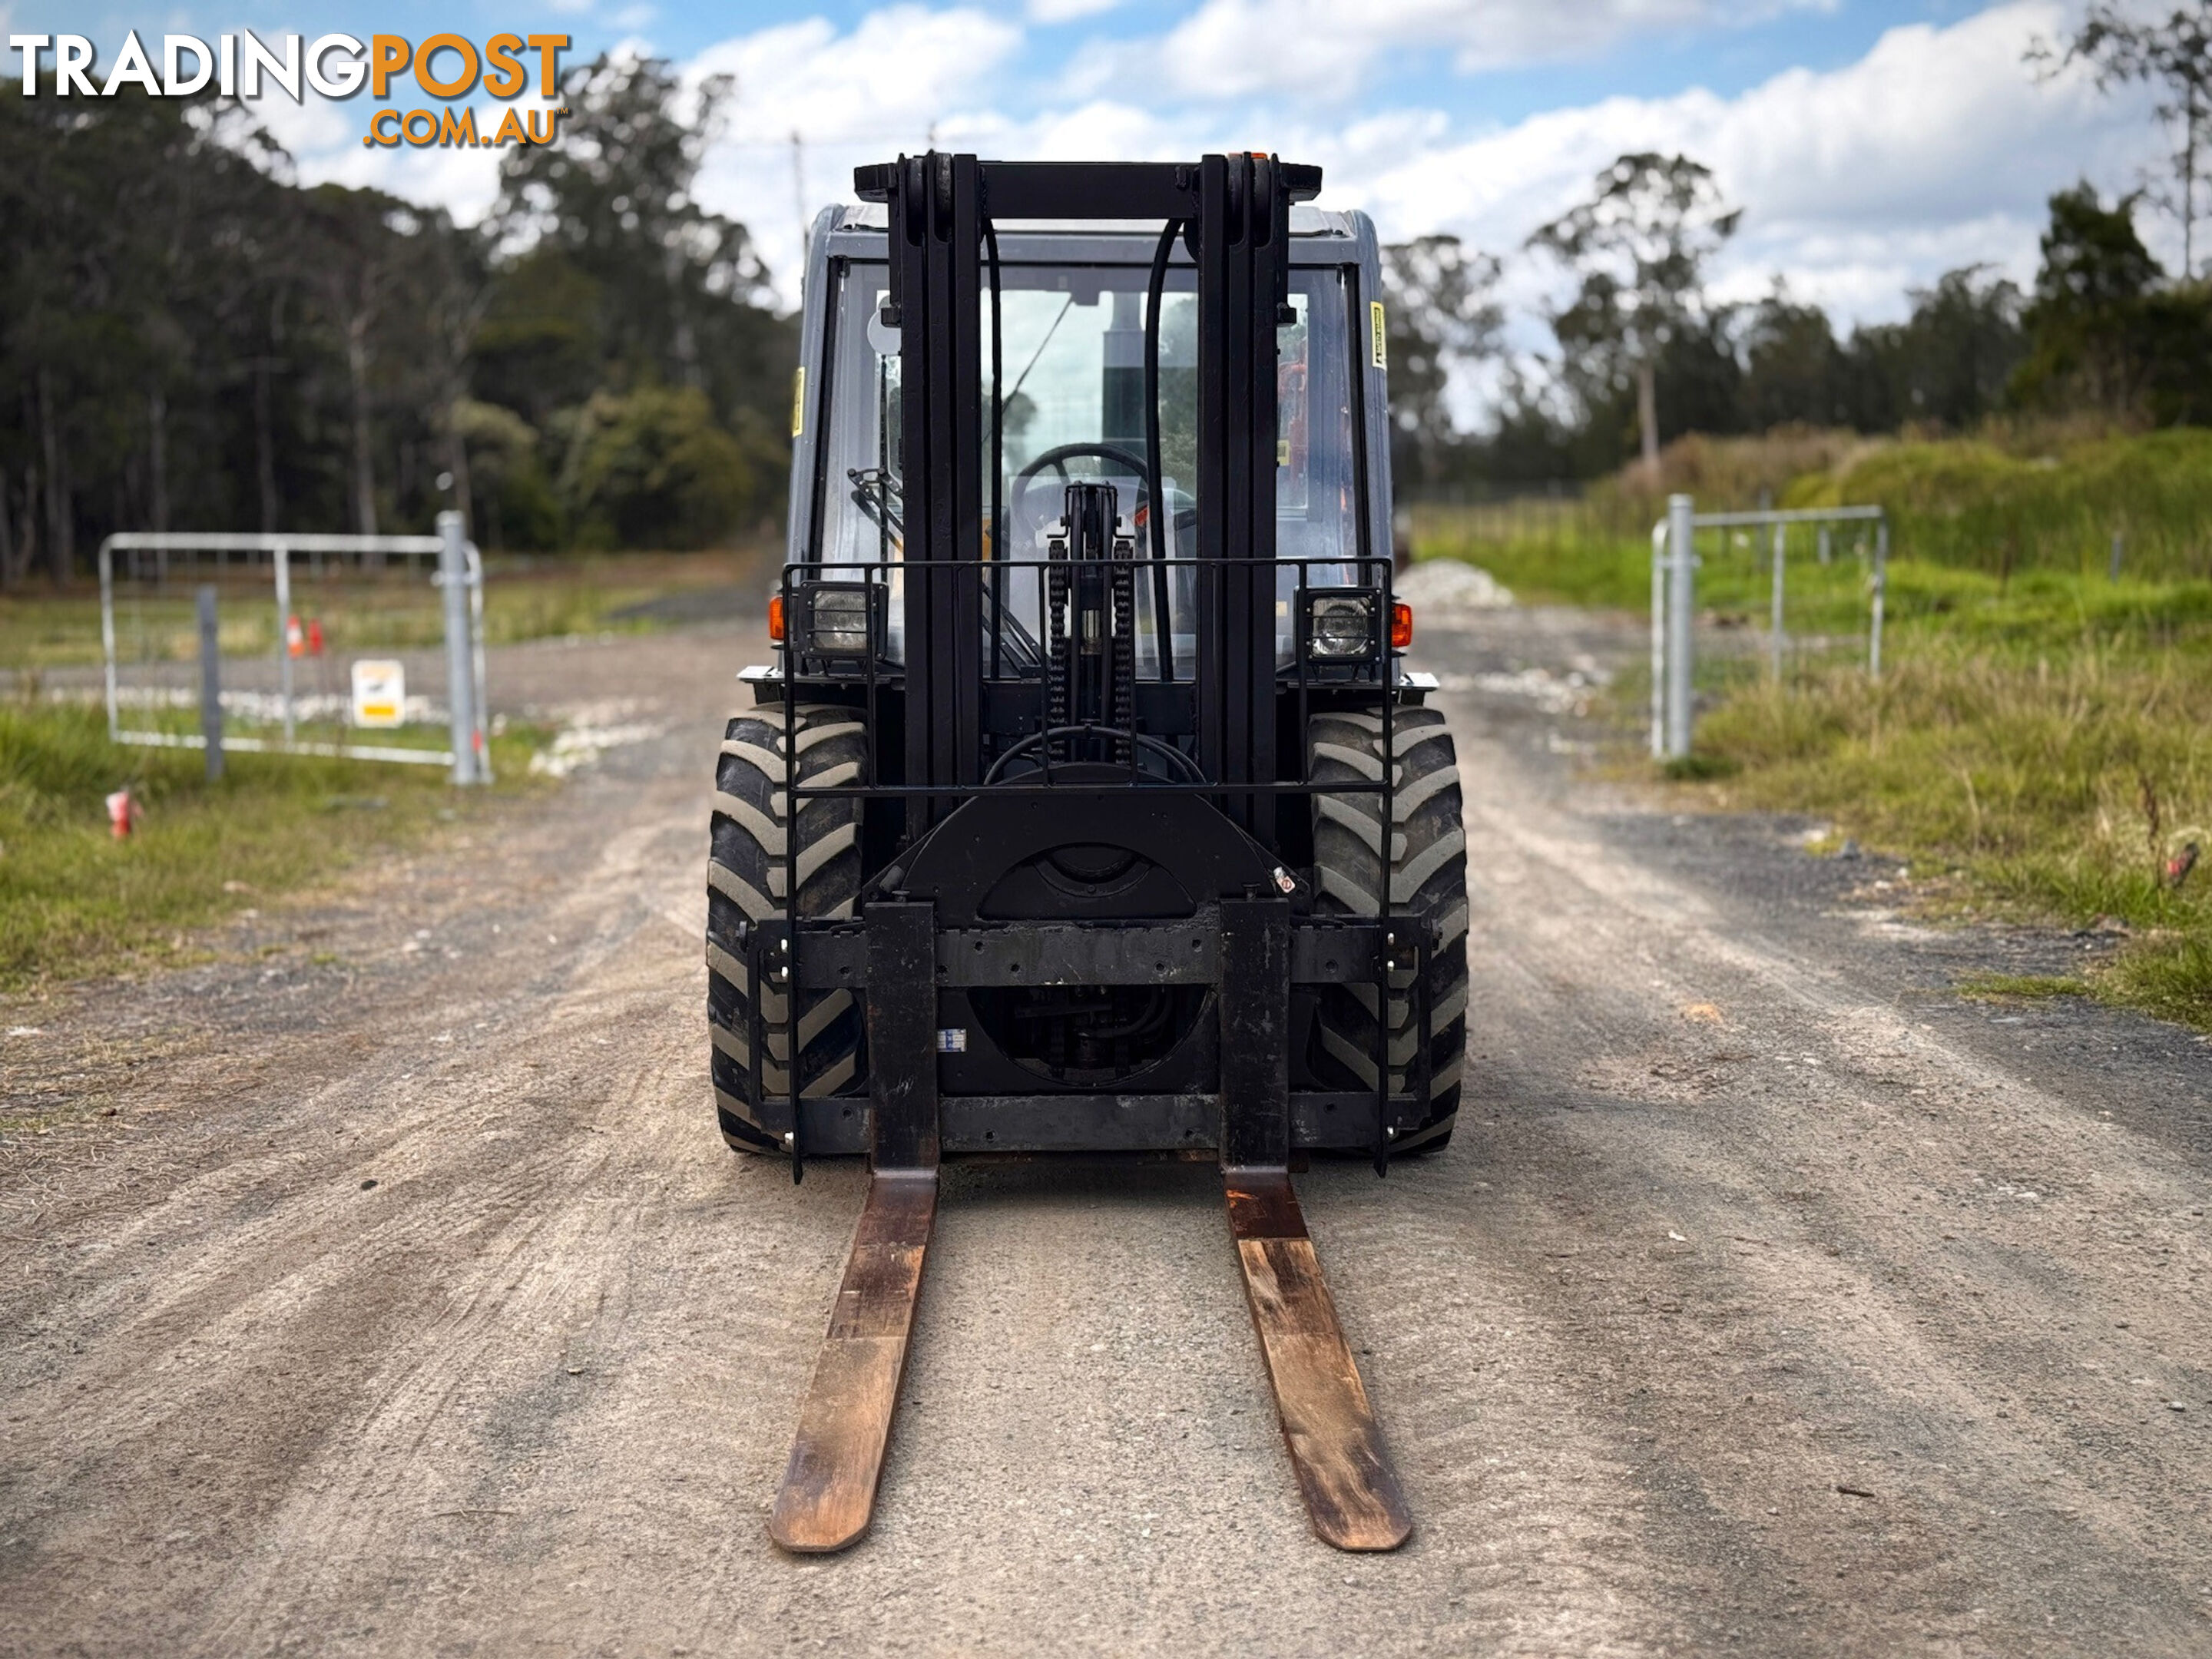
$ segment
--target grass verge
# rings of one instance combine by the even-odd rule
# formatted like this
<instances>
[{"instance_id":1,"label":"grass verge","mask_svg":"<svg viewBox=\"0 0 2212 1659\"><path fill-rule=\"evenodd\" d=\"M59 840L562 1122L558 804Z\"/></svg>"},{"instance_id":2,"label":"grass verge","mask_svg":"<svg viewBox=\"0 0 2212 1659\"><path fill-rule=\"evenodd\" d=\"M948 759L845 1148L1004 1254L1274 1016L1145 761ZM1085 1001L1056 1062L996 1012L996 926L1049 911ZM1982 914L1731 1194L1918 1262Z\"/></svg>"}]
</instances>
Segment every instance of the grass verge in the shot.
<instances>
[{"instance_id":1,"label":"grass verge","mask_svg":"<svg viewBox=\"0 0 2212 1659\"><path fill-rule=\"evenodd\" d=\"M1863 667L1867 567L1839 540L1825 567L1792 548L1787 629L1799 645L1778 683L1764 672L1759 638L1771 580L1748 538L1712 537L1701 542L1700 720L1695 752L1663 772L1716 805L1820 814L1850 836L1907 857L1947 908L2077 927L2124 923L2128 937L2103 968L2064 988L2212 1031L2212 580L2109 575L2104 568L1972 568L1955 548L1950 562L1903 556L1890 564L1885 677L1870 684ZM1650 600L1649 540L1600 532L1571 502L1416 510L1419 555L1469 558L1525 598L1641 610ZM1623 675L1614 691L1625 720L1642 721L1649 684L1638 668ZM2017 996L2057 994L2057 987L1973 981L1971 993ZM2205 861L2177 881L2167 873L2194 844Z\"/></svg>"},{"instance_id":2,"label":"grass verge","mask_svg":"<svg viewBox=\"0 0 2212 1659\"><path fill-rule=\"evenodd\" d=\"M1966 975L1959 983L1960 994L1972 1000L2002 1002L2027 1001L2087 994L2089 988L2084 981L2075 977L2036 975L1990 972Z\"/></svg>"},{"instance_id":3,"label":"grass verge","mask_svg":"<svg viewBox=\"0 0 2212 1659\"><path fill-rule=\"evenodd\" d=\"M442 769L289 757L231 754L223 781L208 783L199 753L118 747L108 741L100 710L68 703L0 703L0 992L12 992L181 958L192 948L188 935L228 914L326 878L360 857L414 843L444 817L483 811L482 794L453 790ZM135 835L118 842L110 833L104 797L126 786L145 809ZM516 732L494 740L494 769L501 778L524 778L534 736Z\"/></svg>"},{"instance_id":4,"label":"grass verge","mask_svg":"<svg viewBox=\"0 0 2212 1659\"><path fill-rule=\"evenodd\" d=\"M1649 532L1673 492L1690 493L1700 512L1751 508L1766 501L1787 507L1881 504L1889 515L1893 558L1921 567L1996 579L2000 589L2032 574L2069 578L2119 573L2128 588L2212 580L2212 430L2191 428L2129 434L2034 422L1994 423L1971 437L1876 437L1790 427L1758 437L1684 436L1666 447L1656 478L1633 464L1574 498L1527 497L1474 503L1413 503L1414 542L1425 553L1469 557L1529 598L1577 604L1641 605L1649 593ZM1765 550L1742 534L1723 539L1706 532L1699 536L1706 603L1724 607ZM1831 545L1863 571L1864 546L1857 532L1836 533ZM1812 531L1791 532L1793 579L1815 541Z\"/></svg>"},{"instance_id":5,"label":"grass verge","mask_svg":"<svg viewBox=\"0 0 2212 1659\"><path fill-rule=\"evenodd\" d=\"M1717 804L1820 814L1857 839L1908 856L1919 873L1944 872L1953 900L1978 912L2077 927L2124 923L2131 937L2083 988L2106 1000L2212 1030L2212 866L2172 878L2192 845L2212 851L2212 657L2201 637L2160 646L2126 633L2085 634L2060 651L2028 616L2010 640L1985 640L1933 622L1907 630L1883 680L1871 684L1856 665L1804 668L1778 684L1743 675L1699 724L1698 762L1715 781L1701 786Z\"/></svg>"},{"instance_id":6,"label":"grass verge","mask_svg":"<svg viewBox=\"0 0 2212 1659\"><path fill-rule=\"evenodd\" d=\"M1650 556L1649 538L1615 533L1601 526L1577 501L1522 500L1491 505L1416 504L1411 508L1416 558L1458 558L1484 568L1525 602L1632 608L1649 604Z\"/></svg>"},{"instance_id":7,"label":"grass verge","mask_svg":"<svg viewBox=\"0 0 2212 1659\"><path fill-rule=\"evenodd\" d=\"M2212 576L2212 543L2204 528L2212 519L2212 430L2176 428L2032 445L2027 453L2009 453L1994 437L1900 443L1862 453L1826 473L1796 479L1782 495L1790 506L1826 506L1844 501L1880 502L1888 509L1899 549L1915 557L2004 577L2032 568L2074 574L2105 569L2116 556L2122 568L2157 580Z\"/></svg>"}]
</instances>

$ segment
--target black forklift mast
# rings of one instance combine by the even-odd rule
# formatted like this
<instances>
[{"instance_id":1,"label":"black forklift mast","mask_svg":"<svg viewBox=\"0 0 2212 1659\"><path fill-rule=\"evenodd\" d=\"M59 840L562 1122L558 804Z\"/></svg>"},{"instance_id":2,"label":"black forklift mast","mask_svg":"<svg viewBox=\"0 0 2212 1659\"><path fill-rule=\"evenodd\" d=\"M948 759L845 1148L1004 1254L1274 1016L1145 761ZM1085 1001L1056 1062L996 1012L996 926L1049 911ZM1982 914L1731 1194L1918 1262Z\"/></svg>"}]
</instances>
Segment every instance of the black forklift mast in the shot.
<instances>
[{"instance_id":1,"label":"black forklift mast","mask_svg":"<svg viewBox=\"0 0 2212 1659\"><path fill-rule=\"evenodd\" d=\"M909 798L908 835L919 834L981 781L983 519L982 246L988 231L1018 220L1153 221L1180 226L1198 265L1197 502L1199 764L1210 782L1272 784L1276 776L1274 624L1277 433L1277 326L1289 317L1289 206L1318 194L1322 172L1262 155L1209 155L1195 164L999 162L935 152L855 171L859 196L887 205L890 297L884 320L901 331L902 428L904 438L906 781L945 793ZM1272 797L1230 792L1223 810L1264 843L1274 842Z\"/></svg>"}]
</instances>

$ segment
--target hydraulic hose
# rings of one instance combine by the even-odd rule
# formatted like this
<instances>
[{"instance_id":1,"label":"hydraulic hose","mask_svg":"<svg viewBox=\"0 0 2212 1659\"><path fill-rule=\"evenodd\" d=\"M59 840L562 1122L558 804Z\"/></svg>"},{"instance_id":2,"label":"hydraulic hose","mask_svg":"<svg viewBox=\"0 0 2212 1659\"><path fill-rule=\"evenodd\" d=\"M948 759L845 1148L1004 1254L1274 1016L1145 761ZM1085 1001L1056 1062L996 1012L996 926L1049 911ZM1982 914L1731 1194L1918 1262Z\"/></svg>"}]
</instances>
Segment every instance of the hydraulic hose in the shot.
<instances>
[{"instance_id":1,"label":"hydraulic hose","mask_svg":"<svg viewBox=\"0 0 2212 1659\"><path fill-rule=\"evenodd\" d=\"M1173 244L1182 226L1180 221L1170 219L1165 223L1150 270L1144 351L1146 458L1151 499L1148 515L1152 556L1158 679L1164 684L1175 678L1166 547L1167 526L1173 519L1164 492L1159 403L1159 358L1161 321L1166 271Z\"/></svg>"},{"instance_id":2,"label":"hydraulic hose","mask_svg":"<svg viewBox=\"0 0 2212 1659\"><path fill-rule=\"evenodd\" d=\"M1001 266L994 223L986 218L983 228L988 260L990 282L993 406L991 433L991 532L993 621L991 631L990 677L1000 678L1001 670L1001 638L1005 623L1005 526L1003 515L1003 416L1005 405L1002 368Z\"/></svg>"},{"instance_id":3,"label":"hydraulic hose","mask_svg":"<svg viewBox=\"0 0 2212 1659\"><path fill-rule=\"evenodd\" d=\"M1127 742L1133 735L1127 729L1086 722L1048 728L1031 733L1010 747L997 758L982 780L986 787L998 782L1012 763L1054 740L1071 737L1093 737ZM1135 747L1161 758L1172 770L1180 772L1187 782L1205 783L1206 778L1195 762L1171 744L1146 733L1133 733Z\"/></svg>"}]
</instances>

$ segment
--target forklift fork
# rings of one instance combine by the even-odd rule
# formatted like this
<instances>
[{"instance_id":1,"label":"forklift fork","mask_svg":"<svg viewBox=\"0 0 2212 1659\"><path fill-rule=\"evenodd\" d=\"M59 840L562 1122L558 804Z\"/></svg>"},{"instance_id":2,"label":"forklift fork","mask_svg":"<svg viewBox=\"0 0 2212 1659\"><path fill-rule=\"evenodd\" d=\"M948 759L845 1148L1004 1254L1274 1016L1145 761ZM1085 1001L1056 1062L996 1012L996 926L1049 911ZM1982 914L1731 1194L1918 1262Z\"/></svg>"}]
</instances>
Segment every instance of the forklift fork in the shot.
<instances>
[{"instance_id":1,"label":"forklift fork","mask_svg":"<svg viewBox=\"0 0 2212 1659\"><path fill-rule=\"evenodd\" d=\"M881 963L866 996L867 1034L872 1062L872 1145L867 1197L769 1526L774 1541L796 1553L830 1553L855 1543L869 1526L898 1394L936 1208L939 1164L934 906L927 902L887 902L868 906L866 918L872 960Z\"/></svg>"},{"instance_id":2,"label":"forklift fork","mask_svg":"<svg viewBox=\"0 0 2212 1659\"><path fill-rule=\"evenodd\" d=\"M1223 902L1220 1153L1230 1225L1281 1426L1315 1533L1346 1551L1394 1550L1410 1535L1412 1520L1291 1184L1287 1031L1291 944L1288 908L1279 898L1247 898ZM935 1214L939 1166L934 906L899 901L866 907L870 966L866 1000L873 1112L872 1166L867 1196L769 1527L775 1542L796 1553L834 1553L859 1540L872 1519Z\"/></svg>"},{"instance_id":3,"label":"forklift fork","mask_svg":"<svg viewBox=\"0 0 2212 1659\"><path fill-rule=\"evenodd\" d=\"M1314 1532L1325 1541L1346 1552L1394 1550L1410 1535L1413 1522L1352 1352L1345 1338L1287 1171L1224 1171L1229 1216L1252 1315L1276 1401L1279 1419Z\"/></svg>"}]
</instances>

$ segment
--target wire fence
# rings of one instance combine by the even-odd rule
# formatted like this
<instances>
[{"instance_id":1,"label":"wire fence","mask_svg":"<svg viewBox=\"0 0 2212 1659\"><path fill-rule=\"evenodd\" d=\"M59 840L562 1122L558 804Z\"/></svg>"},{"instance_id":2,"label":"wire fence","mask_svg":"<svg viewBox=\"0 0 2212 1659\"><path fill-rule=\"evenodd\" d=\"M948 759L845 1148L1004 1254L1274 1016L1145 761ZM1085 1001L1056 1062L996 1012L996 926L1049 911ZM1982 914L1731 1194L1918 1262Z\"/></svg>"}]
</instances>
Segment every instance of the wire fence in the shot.
<instances>
[{"instance_id":1,"label":"wire fence","mask_svg":"<svg viewBox=\"0 0 2212 1659\"><path fill-rule=\"evenodd\" d=\"M1890 527L1886 512L1878 506L1696 514L1692 496L1679 494L1669 499L1668 514L1650 527L1651 752L1655 758L1679 760L1691 753L1695 704L1693 680L1701 585L1711 549L1716 578L1737 592L1765 578L1765 653L1770 674L1779 682L1793 655L1810 649L1824 655L1863 649L1869 678L1878 678L1881 670ZM1816 613L1826 630L1808 634L1803 622ZM1796 580L1792 581L1792 538L1800 544ZM1799 591L1795 638L1790 599Z\"/></svg>"},{"instance_id":2,"label":"wire fence","mask_svg":"<svg viewBox=\"0 0 2212 1659\"><path fill-rule=\"evenodd\" d=\"M328 756L450 767L460 783L489 779L484 725L482 564L453 522L438 536L378 537L129 532L109 537L100 550L105 688L110 736L119 744Z\"/></svg>"}]
</instances>

